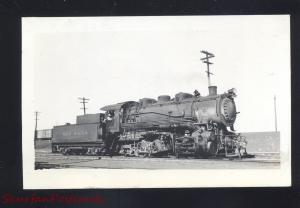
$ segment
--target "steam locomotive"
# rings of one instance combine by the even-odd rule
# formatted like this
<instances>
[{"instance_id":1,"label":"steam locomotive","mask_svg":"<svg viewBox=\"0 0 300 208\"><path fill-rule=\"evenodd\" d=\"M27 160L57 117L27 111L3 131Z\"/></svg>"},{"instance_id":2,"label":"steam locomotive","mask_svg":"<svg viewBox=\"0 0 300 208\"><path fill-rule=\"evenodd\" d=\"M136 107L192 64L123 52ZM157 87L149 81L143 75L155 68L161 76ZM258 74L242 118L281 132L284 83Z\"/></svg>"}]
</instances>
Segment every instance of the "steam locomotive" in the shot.
<instances>
[{"instance_id":1,"label":"steam locomotive","mask_svg":"<svg viewBox=\"0 0 300 208\"><path fill-rule=\"evenodd\" d=\"M166 157L170 156L183 157L247 157L246 146L247 142L244 137L234 132L234 125L237 115L236 106L234 100L237 91L233 88L222 94L217 94L217 86L209 86L209 94L206 96L202 96L196 91L192 94L179 92L172 98L168 95L160 95L157 99L147 98L140 99L139 102L129 101L105 106L100 109L105 112L103 113L82 115L77 117L76 124L69 124L53 127L52 134L52 152L60 152L64 154L103 155L103 154L142 157Z\"/></svg>"}]
</instances>

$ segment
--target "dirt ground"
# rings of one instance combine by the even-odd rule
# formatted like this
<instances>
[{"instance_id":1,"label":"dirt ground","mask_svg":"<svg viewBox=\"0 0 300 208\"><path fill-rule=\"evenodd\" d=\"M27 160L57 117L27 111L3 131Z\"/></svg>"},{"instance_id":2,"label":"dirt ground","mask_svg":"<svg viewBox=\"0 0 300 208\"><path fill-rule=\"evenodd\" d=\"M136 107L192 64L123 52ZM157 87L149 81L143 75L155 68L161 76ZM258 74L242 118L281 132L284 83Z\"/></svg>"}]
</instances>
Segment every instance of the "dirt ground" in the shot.
<instances>
[{"instance_id":1,"label":"dirt ground","mask_svg":"<svg viewBox=\"0 0 300 208\"><path fill-rule=\"evenodd\" d=\"M118 156L114 157L102 156L103 157L93 156L76 156L70 155L66 156L61 154L54 154L46 150L38 150L36 153L36 169L53 168L105 168L120 169L124 168L135 169L259 169L280 168L280 163L277 155L257 155L256 158L246 159L237 159L233 160L225 159L194 159L188 158L178 159L173 157L169 158L142 158L130 157L132 158Z\"/></svg>"}]
</instances>

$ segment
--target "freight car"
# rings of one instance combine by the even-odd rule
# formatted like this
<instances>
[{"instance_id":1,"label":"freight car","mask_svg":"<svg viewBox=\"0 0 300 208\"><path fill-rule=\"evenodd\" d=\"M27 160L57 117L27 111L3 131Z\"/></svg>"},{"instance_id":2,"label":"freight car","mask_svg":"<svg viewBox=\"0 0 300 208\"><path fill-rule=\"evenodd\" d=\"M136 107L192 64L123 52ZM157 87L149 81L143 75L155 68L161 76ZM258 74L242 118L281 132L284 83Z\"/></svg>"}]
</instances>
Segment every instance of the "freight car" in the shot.
<instances>
[{"instance_id":1,"label":"freight car","mask_svg":"<svg viewBox=\"0 0 300 208\"><path fill-rule=\"evenodd\" d=\"M51 140L52 138L52 129L44 129L42 130L37 130L36 133L36 140Z\"/></svg>"},{"instance_id":2,"label":"freight car","mask_svg":"<svg viewBox=\"0 0 300 208\"><path fill-rule=\"evenodd\" d=\"M236 89L231 89L222 94L217 94L217 86L209 86L209 95L203 97L198 93L192 94L179 92L174 98L166 95L159 96L157 100L149 98L140 99L139 102L129 101L106 106L100 109L106 113L83 115L77 117L77 123L72 125L57 126L53 128L52 151L67 154L117 154L127 156L138 156L147 157L151 156L162 157L173 155L179 157L192 156L192 157L247 156L246 147L247 140L234 132L234 123L237 115L236 106L234 100L236 93Z\"/></svg>"}]
</instances>

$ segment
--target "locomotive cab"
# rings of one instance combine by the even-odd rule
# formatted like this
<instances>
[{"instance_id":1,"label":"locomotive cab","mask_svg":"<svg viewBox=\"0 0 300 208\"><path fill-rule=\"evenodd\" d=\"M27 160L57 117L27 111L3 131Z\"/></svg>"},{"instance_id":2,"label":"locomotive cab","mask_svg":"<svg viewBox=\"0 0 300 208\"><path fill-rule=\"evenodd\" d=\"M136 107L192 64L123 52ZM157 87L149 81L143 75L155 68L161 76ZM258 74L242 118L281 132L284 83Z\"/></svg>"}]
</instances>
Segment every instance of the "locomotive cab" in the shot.
<instances>
[{"instance_id":1,"label":"locomotive cab","mask_svg":"<svg viewBox=\"0 0 300 208\"><path fill-rule=\"evenodd\" d=\"M112 105L105 106L100 109L100 110L105 111L105 115L106 127L107 131L111 133L118 133L122 131L122 127L119 125L124 122L126 117L127 117L129 105L136 104L136 102L132 101L127 101L129 102L125 102Z\"/></svg>"}]
</instances>

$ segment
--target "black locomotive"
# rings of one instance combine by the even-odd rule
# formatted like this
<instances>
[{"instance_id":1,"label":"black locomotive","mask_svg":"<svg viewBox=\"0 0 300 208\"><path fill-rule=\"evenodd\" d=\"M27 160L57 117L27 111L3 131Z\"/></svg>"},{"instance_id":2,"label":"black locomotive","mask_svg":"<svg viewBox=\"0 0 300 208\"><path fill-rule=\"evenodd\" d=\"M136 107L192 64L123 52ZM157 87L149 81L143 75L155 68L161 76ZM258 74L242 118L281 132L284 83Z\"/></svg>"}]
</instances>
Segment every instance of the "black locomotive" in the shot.
<instances>
[{"instance_id":1,"label":"black locomotive","mask_svg":"<svg viewBox=\"0 0 300 208\"><path fill-rule=\"evenodd\" d=\"M184 157L188 156L197 157L214 157L247 156L246 147L247 141L239 134L235 133L234 128L237 113L234 98L236 95L236 90L232 89L222 94L217 94L217 86L209 86L209 95L203 97L196 90L194 94L184 93L177 93L173 99L167 95L158 96L157 100L149 98L140 99L139 102L129 101L106 106L100 109L105 112L103 113L82 115L77 117L77 123L53 127L52 146L52 152L61 152L64 154L82 154L99 155L103 154L146 157L164 157L171 156Z\"/></svg>"}]
</instances>

